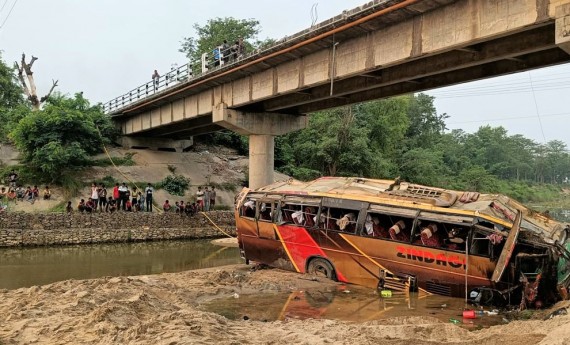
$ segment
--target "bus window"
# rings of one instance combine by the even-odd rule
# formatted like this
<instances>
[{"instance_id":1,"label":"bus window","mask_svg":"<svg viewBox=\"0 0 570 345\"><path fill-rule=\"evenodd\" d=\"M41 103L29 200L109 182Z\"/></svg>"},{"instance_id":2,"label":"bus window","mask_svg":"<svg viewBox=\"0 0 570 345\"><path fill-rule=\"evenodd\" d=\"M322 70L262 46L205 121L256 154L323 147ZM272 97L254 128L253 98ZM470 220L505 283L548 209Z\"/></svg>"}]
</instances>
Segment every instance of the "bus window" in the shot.
<instances>
[{"instance_id":1,"label":"bus window","mask_svg":"<svg viewBox=\"0 0 570 345\"><path fill-rule=\"evenodd\" d=\"M471 244L469 250L470 254L475 255L490 257L491 255L491 243L487 235L480 231L474 231L472 238Z\"/></svg>"},{"instance_id":2,"label":"bus window","mask_svg":"<svg viewBox=\"0 0 570 345\"><path fill-rule=\"evenodd\" d=\"M247 198L240 210L240 215L243 217L251 218L255 218L256 210L256 203L254 199L248 198Z\"/></svg>"},{"instance_id":3,"label":"bus window","mask_svg":"<svg viewBox=\"0 0 570 345\"><path fill-rule=\"evenodd\" d=\"M465 250L465 245L470 228L470 226L459 224L454 224L436 221L429 219L420 219L417 223L416 231L414 233L412 242L415 244L448 250L463 251Z\"/></svg>"},{"instance_id":4,"label":"bus window","mask_svg":"<svg viewBox=\"0 0 570 345\"><path fill-rule=\"evenodd\" d=\"M300 226L311 228L317 224L317 216L319 208L318 206L307 205L303 205L290 203L282 203L279 216L278 223L293 224Z\"/></svg>"},{"instance_id":5,"label":"bus window","mask_svg":"<svg viewBox=\"0 0 570 345\"><path fill-rule=\"evenodd\" d=\"M259 211L259 221L272 222L273 220L273 216L277 207L277 202L273 201L259 201L257 207L258 205Z\"/></svg>"},{"instance_id":6,"label":"bus window","mask_svg":"<svg viewBox=\"0 0 570 345\"><path fill-rule=\"evenodd\" d=\"M321 213L321 223L326 230L330 230L339 231L350 233L356 233L357 226L357 222L359 211L355 210L339 208L331 208L324 209Z\"/></svg>"},{"instance_id":7,"label":"bus window","mask_svg":"<svg viewBox=\"0 0 570 345\"><path fill-rule=\"evenodd\" d=\"M498 258L504 246L505 242L506 234L503 226L486 221L487 220L478 219L473 234L469 249L470 254L483 256L491 258Z\"/></svg>"},{"instance_id":8,"label":"bus window","mask_svg":"<svg viewBox=\"0 0 570 345\"><path fill-rule=\"evenodd\" d=\"M310 206L305 206L304 209L304 226L308 227L310 228L315 226L317 222L316 220L318 211L318 207Z\"/></svg>"},{"instance_id":9,"label":"bus window","mask_svg":"<svg viewBox=\"0 0 570 345\"><path fill-rule=\"evenodd\" d=\"M376 213L369 212L366 217L364 227L363 236L366 236L380 238L390 238L390 235L388 231L390 224L389 216Z\"/></svg>"},{"instance_id":10,"label":"bus window","mask_svg":"<svg viewBox=\"0 0 570 345\"><path fill-rule=\"evenodd\" d=\"M292 224L299 225L303 224L304 218L301 205L299 205L288 203L283 203L280 210L281 214L280 216L283 223L288 224Z\"/></svg>"}]
</instances>

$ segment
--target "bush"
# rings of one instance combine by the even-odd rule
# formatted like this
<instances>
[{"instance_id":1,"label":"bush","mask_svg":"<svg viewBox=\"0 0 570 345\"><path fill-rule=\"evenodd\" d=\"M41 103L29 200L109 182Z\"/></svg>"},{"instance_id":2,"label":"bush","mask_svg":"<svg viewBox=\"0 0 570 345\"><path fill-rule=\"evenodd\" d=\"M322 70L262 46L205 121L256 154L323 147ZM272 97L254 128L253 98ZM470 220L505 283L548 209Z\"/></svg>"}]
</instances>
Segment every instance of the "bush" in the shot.
<instances>
[{"instance_id":1,"label":"bush","mask_svg":"<svg viewBox=\"0 0 570 345\"><path fill-rule=\"evenodd\" d=\"M161 188L165 190L170 194L180 196L184 196L185 192L188 188L190 184L190 180L182 175L173 175L168 176L161 181L155 188Z\"/></svg>"},{"instance_id":2,"label":"bush","mask_svg":"<svg viewBox=\"0 0 570 345\"><path fill-rule=\"evenodd\" d=\"M236 192L239 186L234 183L230 182L225 182L221 183L211 182L210 185L218 190L225 190L233 192Z\"/></svg>"}]
</instances>

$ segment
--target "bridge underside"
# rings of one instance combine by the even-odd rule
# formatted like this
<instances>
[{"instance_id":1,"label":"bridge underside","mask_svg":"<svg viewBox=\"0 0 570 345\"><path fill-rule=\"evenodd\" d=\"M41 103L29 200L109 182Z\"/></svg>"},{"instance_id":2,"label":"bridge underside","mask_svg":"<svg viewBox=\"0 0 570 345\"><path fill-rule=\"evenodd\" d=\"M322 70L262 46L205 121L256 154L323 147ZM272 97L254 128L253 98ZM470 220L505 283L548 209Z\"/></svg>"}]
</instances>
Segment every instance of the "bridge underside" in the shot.
<instances>
[{"instance_id":1,"label":"bridge underside","mask_svg":"<svg viewBox=\"0 0 570 345\"><path fill-rule=\"evenodd\" d=\"M413 60L392 67L370 69L365 72L333 80L332 87L333 92L331 97L331 81L306 87L268 99L232 108L249 112L276 113L298 115L360 102L420 91L529 70L541 67L564 63L570 61L570 56L556 45L554 22L546 24L493 40L477 43L426 57L419 56ZM183 138L213 132L224 128L213 122L211 114L194 117L181 122L176 122L137 132L136 135L173 138Z\"/></svg>"}]
</instances>

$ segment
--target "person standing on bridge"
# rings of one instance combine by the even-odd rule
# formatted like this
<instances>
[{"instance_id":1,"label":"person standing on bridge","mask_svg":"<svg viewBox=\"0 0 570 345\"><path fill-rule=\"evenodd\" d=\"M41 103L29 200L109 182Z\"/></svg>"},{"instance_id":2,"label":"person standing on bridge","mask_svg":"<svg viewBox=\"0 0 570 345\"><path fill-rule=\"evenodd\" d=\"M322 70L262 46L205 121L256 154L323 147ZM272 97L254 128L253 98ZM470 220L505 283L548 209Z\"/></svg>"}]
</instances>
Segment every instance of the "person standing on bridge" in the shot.
<instances>
[{"instance_id":1,"label":"person standing on bridge","mask_svg":"<svg viewBox=\"0 0 570 345\"><path fill-rule=\"evenodd\" d=\"M159 80L160 76L156 69L155 69L153 74L152 75L153 84L154 88L154 91L158 91L157 90L159 86Z\"/></svg>"}]
</instances>

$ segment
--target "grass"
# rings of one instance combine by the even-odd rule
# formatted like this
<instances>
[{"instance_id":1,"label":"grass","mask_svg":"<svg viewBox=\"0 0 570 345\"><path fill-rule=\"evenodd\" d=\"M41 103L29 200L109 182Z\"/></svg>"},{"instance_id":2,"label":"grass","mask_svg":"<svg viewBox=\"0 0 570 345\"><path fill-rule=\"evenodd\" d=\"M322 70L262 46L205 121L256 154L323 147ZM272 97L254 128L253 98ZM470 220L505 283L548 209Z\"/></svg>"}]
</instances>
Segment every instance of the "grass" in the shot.
<instances>
[{"instance_id":1,"label":"grass","mask_svg":"<svg viewBox=\"0 0 570 345\"><path fill-rule=\"evenodd\" d=\"M234 183L230 182L225 182L221 183L211 182L210 185L218 190L225 190L233 192L235 192L237 191L239 186Z\"/></svg>"},{"instance_id":2,"label":"grass","mask_svg":"<svg viewBox=\"0 0 570 345\"><path fill-rule=\"evenodd\" d=\"M135 164L133 157L135 153L128 152L122 157L112 157L112 159L113 163L117 166L134 166ZM92 166L97 166L104 167L111 166L113 165L110 159L108 158L105 158L101 159L94 159L90 162Z\"/></svg>"},{"instance_id":3,"label":"grass","mask_svg":"<svg viewBox=\"0 0 570 345\"><path fill-rule=\"evenodd\" d=\"M67 203L67 201L62 201L48 210L48 212L55 213L60 213L65 212Z\"/></svg>"}]
</instances>

